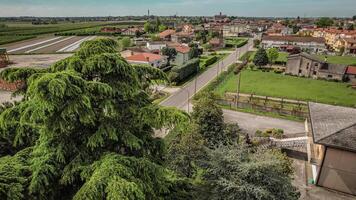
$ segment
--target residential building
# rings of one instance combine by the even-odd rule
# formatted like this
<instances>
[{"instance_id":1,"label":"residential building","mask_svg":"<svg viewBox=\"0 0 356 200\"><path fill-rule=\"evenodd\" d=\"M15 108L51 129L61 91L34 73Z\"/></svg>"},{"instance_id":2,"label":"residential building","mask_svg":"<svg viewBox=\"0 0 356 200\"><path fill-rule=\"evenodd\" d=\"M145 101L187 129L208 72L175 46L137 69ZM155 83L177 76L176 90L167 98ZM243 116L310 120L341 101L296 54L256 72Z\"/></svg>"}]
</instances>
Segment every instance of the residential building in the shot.
<instances>
[{"instance_id":1,"label":"residential building","mask_svg":"<svg viewBox=\"0 0 356 200\"><path fill-rule=\"evenodd\" d=\"M171 29L167 29L169 30L166 30L160 33L159 33L158 37L159 36L161 40L171 41L169 40L171 40L171 36L176 33L176 31Z\"/></svg>"},{"instance_id":2,"label":"residential building","mask_svg":"<svg viewBox=\"0 0 356 200\"><path fill-rule=\"evenodd\" d=\"M273 36L280 36L289 35L293 34L293 29L283 25L279 23L276 23L274 24L268 29L266 33L268 34L266 35Z\"/></svg>"},{"instance_id":3,"label":"residential building","mask_svg":"<svg viewBox=\"0 0 356 200\"><path fill-rule=\"evenodd\" d=\"M351 108L314 103L309 103L309 120L306 121L306 131L308 139L307 149L308 159L308 163L312 173L313 181L316 185L330 189L353 195L356 195L356 109Z\"/></svg>"},{"instance_id":4,"label":"residential building","mask_svg":"<svg viewBox=\"0 0 356 200\"><path fill-rule=\"evenodd\" d=\"M160 51L163 48L167 47L167 44L165 42L157 41L151 41L146 43L146 48L150 50L150 51L154 51L156 50Z\"/></svg>"},{"instance_id":5,"label":"residential building","mask_svg":"<svg viewBox=\"0 0 356 200\"><path fill-rule=\"evenodd\" d=\"M172 47L175 48L177 52L177 54L175 60L172 62L177 65L182 65L186 63L189 59L189 54L190 48L188 46L180 45L176 45Z\"/></svg>"},{"instance_id":6,"label":"residential building","mask_svg":"<svg viewBox=\"0 0 356 200\"><path fill-rule=\"evenodd\" d=\"M216 49L223 48L225 46L224 43L224 42L223 38L214 37L216 38L212 38L209 42L209 44L213 47L211 48Z\"/></svg>"},{"instance_id":7,"label":"residential building","mask_svg":"<svg viewBox=\"0 0 356 200\"><path fill-rule=\"evenodd\" d=\"M110 33L119 34L123 31L119 28L115 27L104 27L102 28L101 28L100 32L106 33Z\"/></svg>"},{"instance_id":8,"label":"residential building","mask_svg":"<svg viewBox=\"0 0 356 200\"><path fill-rule=\"evenodd\" d=\"M348 66L345 73L345 79L350 81L353 85L356 85L356 66Z\"/></svg>"},{"instance_id":9,"label":"residential building","mask_svg":"<svg viewBox=\"0 0 356 200\"><path fill-rule=\"evenodd\" d=\"M224 25L223 28L223 37L237 37L241 35L246 34L248 32L247 25L245 24L234 24L230 25Z\"/></svg>"},{"instance_id":10,"label":"residential building","mask_svg":"<svg viewBox=\"0 0 356 200\"><path fill-rule=\"evenodd\" d=\"M289 35L287 36L263 36L262 38L262 42L261 44L263 48L273 48L271 47L277 48L282 51L286 51L286 50L288 46L292 46L297 47L303 51L305 51L315 53L322 53L327 51L324 38L309 37L293 36Z\"/></svg>"},{"instance_id":11,"label":"residential building","mask_svg":"<svg viewBox=\"0 0 356 200\"><path fill-rule=\"evenodd\" d=\"M149 53L138 53L131 56L127 57L126 58L127 62L131 64L146 64L152 66L152 67L161 68L167 65L167 57L165 56Z\"/></svg>"},{"instance_id":12,"label":"residential building","mask_svg":"<svg viewBox=\"0 0 356 200\"><path fill-rule=\"evenodd\" d=\"M143 28L130 28L122 30L122 34L121 32L122 35L131 36L136 36L137 34L144 33L144 32Z\"/></svg>"},{"instance_id":13,"label":"residential building","mask_svg":"<svg viewBox=\"0 0 356 200\"><path fill-rule=\"evenodd\" d=\"M192 32L179 32L177 33L176 33L172 35L171 36L171 41L174 42L179 43L183 43L187 44L191 42L194 38L194 33Z\"/></svg>"},{"instance_id":14,"label":"residential building","mask_svg":"<svg viewBox=\"0 0 356 200\"><path fill-rule=\"evenodd\" d=\"M356 54L356 38L339 38L334 45L334 47L335 51L340 52L341 52L343 48L343 54L347 54L354 55Z\"/></svg>"},{"instance_id":15,"label":"residential building","mask_svg":"<svg viewBox=\"0 0 356 200\"><path fill-rule=\"evenodd\" d=\"M344 77L347 65L331 64L326 61L328 60L323 60L315 56L310 55L306 53L299 53L301 54L290 55L288 58L286 69L285 73L289 75L301 76L304 77L313 78L317 79L317 78L342 81Z\"/></svg>"}]
</instances>

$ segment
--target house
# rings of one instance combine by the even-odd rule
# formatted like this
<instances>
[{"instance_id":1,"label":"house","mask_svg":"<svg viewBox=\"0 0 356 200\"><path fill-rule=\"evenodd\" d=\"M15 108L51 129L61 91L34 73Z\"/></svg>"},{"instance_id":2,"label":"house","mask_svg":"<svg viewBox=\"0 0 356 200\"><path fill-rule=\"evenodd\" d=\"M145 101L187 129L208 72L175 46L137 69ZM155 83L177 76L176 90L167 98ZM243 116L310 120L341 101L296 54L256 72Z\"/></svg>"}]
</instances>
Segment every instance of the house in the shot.
<instances>
[{"instance_id":1,"label":"house","mask_svg":"<svg viewBox=\"0 0 356 200\"><path fill-rule=\"evenodd\" d=\"M150 50L151 51L159 51L163 48L167 47L167 44L163 42L157 41L151 41L146 43L146 48Z\"/></svg>"},{"instance_id":2,"label":"house","mask_svg":"<svg viewBox=\"0 0 356 200\"><path fill-rule=\"evenodd\" d=\"M189 57L190 47L182 45L177 45L172 47L175 48L177 52L176 58L175 59L173 63L177 65L182 65L186 63L190 58Z\"/></svg>"},{"instance_id":3,"label":"house","mask_svg":"<svg viewBox=\"0 0 356 200\"><path fill-rule=\"evenodd\" d=\"M164 67L167 63L167 58L168 57L155 54L149 53L138 53L131 56L126 57L127 62L131 64L145 64L149 65L153 67L160 68Z\"/></svg>"},{"instance_id":4,"label":"house","mask_svg":"<svg viewBox=\"0 0 356 200\"><path fill-rule=\"evenodd\" d=\"M279 23L276 23L274 24L268 29L266 33L268 34L266 35L273 36L281 36L293 34L293 29L283 25Z\"/></svg>"},{"instance_id":5,"label":"house","mask_svg":"<svg viewBox=\"0 0 356 200\"><path fill-rule=\"evenodd\" d=\"M104 33L108 33L119 34L123 31L119 28L115 27L104 27L102 28L101 28L100 32Z\"/></svg>"},{"instance_id":6,"label":"house","mask_svg":"<svg viewBox=\"0 0 356 200\"><path fill-rule=\"evenodd\" d=\"M345 73L345 79L349 81L354 85L356 85L356 66L348 66Z\"/></svg>"},{"instance_id":7,"label":"house","mask_svg":"<svg viewBox=\"0 0 356 200\"><path fill-rule=\"evenodd\" d=\"M261 44L263 48L273 48L271 47L277 48L282 51L286 51L286 48L291 45L292 45L299 48L303 51L318 53L327 52L324 38L309 37L293 36L289 35L287 36L263 36L262 38L262 42Z\"/></svg>"},{"instance_id":8,"label":"house","mask_svg":"<svg viewBox=\"0 0 356 200\"><path fill-rule=\"evenodd\" d=\"M121 34L127 36L135 36L144 32L143 28L129 28L124 30L123 30Z\"/></svg>"},{"instance_id":9,"label":"house","mask_svg":"<svg viewBox=\"0 0 356 200\"><path fill-rule=\"evenodd\" d=\"M180 43L184 43L188 44L189 43L193 40L195 35L194 36L194 32L182 32L184 31L176 33L172 35L171 36L171 41L173 42Z\"/></svg>"},{"instance_id":10,"label":"house","mask_svg":"<svg viewBox=\"0 0 356 200\"><path fill-rule=\"evenodd\" d=\"M356 195L356 109L315 103L309 103L309 118L306 122L306 131L308 139L307 147L308 161L308 166L311 170L313 177L313 181L316 185L330 189L353 195Z\"/></svg>"},{"instance_id":11,"label":"house","mask_svg":"<svg viewBox=\"0 0 356 200\"><path fill-rule=\"evenodd\" d=\"M245 24L235 24L233 25L224 25L223 28L223 37L237 37L246 34L248 32L247 25Z\"/></svg>"},{"instance_id":12,"label":"house","mask_svg":"<svg viewBox=\"0 0 356 200\"><path fill-rule=\"evenodd\" d=\"M224 46L224 40L222 38L214 37L216 38L212 38L209 42L209 43L212 47L214 49L223 48Z\"/></svg>"},{"instance_id":13,"label":"house","mask_svg":"<svg viewBox=\"0 0 356 200\"><path fill-rule=\"evenodd\" d=\"M290 75L301 76L311 78L319 78L331 80L335 80L342 81L344 77L346 68L347 66L345 65L331 64L326 61L328 60L323 60L315 56L305 53L296 54L288 56L287 64L285 73Z\"/></svg>"},{"instance_id":14,"label":"house","mask_svg":"<svg viewBox=\"0 0 356 200\"><path fill-rule=\"evenodd\" d=\"M171 36L176 33L176 31L171 29L167 29L169 30L166 30L158 34L159 38L162 40L170 41L171 40Z\"/></svg>"},{"instance_id":15,"label":"house","mask_svg":"<svg viewBox=\"0 0 356 200\"><path fill-rule=\"evenodd\" d=\"M341 50L342 48L344 52L342 53L347 54L356 54L356 38L341 38L337 40L334 46L335 51L339 52L343 51Z\"/></svg>"}]
</instances>

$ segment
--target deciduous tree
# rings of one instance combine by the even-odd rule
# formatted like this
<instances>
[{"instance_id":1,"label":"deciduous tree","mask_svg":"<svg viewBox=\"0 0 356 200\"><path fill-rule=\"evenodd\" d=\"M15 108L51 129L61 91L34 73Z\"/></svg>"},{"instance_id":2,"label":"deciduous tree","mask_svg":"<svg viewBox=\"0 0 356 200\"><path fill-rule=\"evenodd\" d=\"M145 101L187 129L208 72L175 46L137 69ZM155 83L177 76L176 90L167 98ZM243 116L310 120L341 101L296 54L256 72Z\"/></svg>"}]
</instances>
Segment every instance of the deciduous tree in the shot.
<instances>
[{"instance_id":1,"label":"deciduous tree","mask_svg":"<svg viewBox=\"0 0 356 200\"><path fill-rule=\"evenodd\" d=\"M253 61L256 66L261 67L267 65L269 60L265 49L261 48L259 48L254 57Z\"/></svg>"}]
</instances>

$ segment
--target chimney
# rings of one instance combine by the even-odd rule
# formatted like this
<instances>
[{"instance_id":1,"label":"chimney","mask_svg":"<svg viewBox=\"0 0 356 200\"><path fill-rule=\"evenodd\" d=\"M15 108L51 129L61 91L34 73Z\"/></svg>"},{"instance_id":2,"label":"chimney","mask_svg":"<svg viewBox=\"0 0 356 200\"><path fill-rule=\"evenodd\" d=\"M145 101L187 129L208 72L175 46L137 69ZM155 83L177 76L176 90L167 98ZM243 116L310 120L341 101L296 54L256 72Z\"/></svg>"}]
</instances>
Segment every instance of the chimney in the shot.
<instances>
[{"instance_id":1,"label":"chimney","mask_svg":"<svg viewBox=\"0 0 356 200\"><path fill-rule=\"evenodd\" d=\"M135 55L134 54L133 50L132 52L131 50L131 56Z\"/></svg>"},{"instance_id":2,"label":"chimney","mask_svg":"<svg viewBox=\"0 0 356 200\"><path fill-rule=\"evenodd\" d=\"M149 62L149 57L146 57L147 62Z\"/></svg>"}]
</instances>

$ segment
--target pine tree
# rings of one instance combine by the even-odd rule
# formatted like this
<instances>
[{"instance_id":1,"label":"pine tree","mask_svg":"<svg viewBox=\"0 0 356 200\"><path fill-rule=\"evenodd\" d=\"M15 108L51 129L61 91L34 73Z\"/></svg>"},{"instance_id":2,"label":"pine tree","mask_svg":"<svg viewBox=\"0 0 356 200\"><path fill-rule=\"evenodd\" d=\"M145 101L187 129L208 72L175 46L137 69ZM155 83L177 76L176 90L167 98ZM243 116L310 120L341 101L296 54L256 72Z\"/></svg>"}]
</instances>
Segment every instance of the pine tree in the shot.
<instances>
[{"instance_id":1,"label":"pine tree","mask_svg":"<svg viewBox=\"0 0 356 200\"><path fill-rule=\"evenodd\" d=\"M268 57L265 49L261 48L259 48L255 55L254 59L253 61L256 66L260 67L265 66L267 65L269 60L268 61Z\"/></svg>"},{"instance_id":2,"label":"pine tree","mask_svg":"<svg viewBox=\"0 0 356 200\"><path fill-rule=\"evenodd\" d=\"M4 110L0 116L1 137L8 146L14 145L9 154L0 158L0 176L5 178L0 179L0 199L162 199L179 191L176 185L181 184L181 180L163 166L164 145L161 139L154 137L154 128L171 127L178 123L189 120L188 115L180 111L170 108L162 108L152 103L145 89L150 83L167 80L164 73L157 69L147 66L132 66L116 53L117 43L110 39L100 39L83 43L79 51L72 56L57 63L45 70L14 69L4 71L1 76L6 80L11 81L22 80L26 83L22 91L25 97L21 102ZM9 171L9 164L15 167Z\"/></svg>"}]
</instances>

